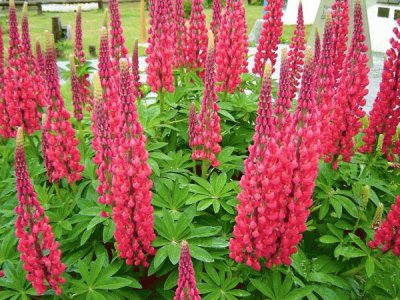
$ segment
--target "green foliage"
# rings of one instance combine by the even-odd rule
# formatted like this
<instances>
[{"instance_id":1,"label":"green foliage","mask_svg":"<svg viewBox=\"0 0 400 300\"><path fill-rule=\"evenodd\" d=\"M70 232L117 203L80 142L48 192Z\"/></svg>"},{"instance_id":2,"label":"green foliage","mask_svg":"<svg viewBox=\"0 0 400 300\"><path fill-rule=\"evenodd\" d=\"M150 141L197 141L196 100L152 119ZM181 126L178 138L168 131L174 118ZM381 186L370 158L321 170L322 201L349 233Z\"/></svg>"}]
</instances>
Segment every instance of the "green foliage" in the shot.
<instances>
[{"instance_id":1,"label":"green foliage","mask_svg":"<svg viewBox=\"0 0 400 300\"><path fill-rule=\"evenodd\" d=\"M303 239L296 254L292 255L292 265L258 272L230 260L228 247L236 214L237 196L247 148L252 141L260 81L251 75L244 75L242 87L247 93L238 92L233 95L219 95L221 127L223 137L222 150L218 156L220 167L208 171L207 177L201 177L200 163L193 163L187 143L187 121L189 104L194 101L199 112L203 88L201 80L194 73L182 74L176 72L178 86L175 92L165 97L166 109L160 114L157 100L149 94L138 102L139 115L148 139L147 148L150 154L149 162L153 171L153 205L155 209L155 229L157 237L153 245L158 250L148 269L128 266L119 258L115 248L113 234L115 229L111 218L100 217L102 210L111 215L111 209L98 203L96 166L92 161L90 120L87 111L79 133L82 162L85 166L82 180L75 185L69 185L64 180L57 185L47 181L42 158L38 157L35 150L40 151L40 133L33 134L33 144L26 142L25 147L30 174L39 199L46 211L63 254L62 259L67 266L66 281L61 299L172 299L177 280L180 249L179 245L182 240L188 240L195 269L198 286L203 298L207 300L260 299L292 300L301 299L393 299L400 297L400 262L389 253L383 254L366 246L373 236L371 225L377 204L383 202L386 212L400 191L399 170L392 168L379 153L368 155L356 154L351 163L340 163L338 172L321 162L313 198L314 202ZM4 277L0 278L0 299L34 299L35 292L27 281L19 259L14 232L16 193L13 166L14 140L0 140L0 147L0 241L0 267L4 272ZM71 98L68 88L62 88L67 106L71 108ZM55 299L54 292L48 291L42 299ZM74 120L74 127L79 128ZM370 192L365 196L366 189Z\"/></svg>"}]
</instances>

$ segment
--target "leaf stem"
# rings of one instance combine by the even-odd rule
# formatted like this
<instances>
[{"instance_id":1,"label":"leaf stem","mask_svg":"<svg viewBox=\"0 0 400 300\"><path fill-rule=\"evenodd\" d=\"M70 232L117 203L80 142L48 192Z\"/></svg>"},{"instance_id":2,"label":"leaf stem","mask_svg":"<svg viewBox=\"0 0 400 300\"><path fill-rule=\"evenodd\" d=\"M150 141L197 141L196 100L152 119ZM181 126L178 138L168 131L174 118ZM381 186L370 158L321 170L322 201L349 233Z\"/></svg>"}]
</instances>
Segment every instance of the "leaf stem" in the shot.
<instances>
[{"instance_id":1,"label":"leaf stem","mask_svg":"<svg viewBox=\"0 0 400 300\"><path fill-rule=\"evenodd\" d=\"M206 159L202 161L202 167L201 165L202 174L202 178L207 179L209 164L209 163L208 159Z\"/></svg>"}]
</instances>

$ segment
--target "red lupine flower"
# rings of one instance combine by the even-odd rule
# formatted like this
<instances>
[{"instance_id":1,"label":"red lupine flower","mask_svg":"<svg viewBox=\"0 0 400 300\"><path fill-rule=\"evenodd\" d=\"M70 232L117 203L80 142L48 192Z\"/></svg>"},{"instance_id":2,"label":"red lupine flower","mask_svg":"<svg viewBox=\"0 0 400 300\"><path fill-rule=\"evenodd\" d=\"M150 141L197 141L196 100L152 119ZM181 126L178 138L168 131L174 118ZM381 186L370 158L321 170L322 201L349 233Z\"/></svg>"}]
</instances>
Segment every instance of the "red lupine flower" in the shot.
<instances>
[{"instance_id":1,"label":"red lupine flower","mask_svg":"<svg viewBox=\"0 0 400 300\"><path fill-rule=\"evenodd\" d=\"M212 13L212 19L210 24L210 28L212 31L214 36L215 44L218 45L218 37L221 25L222 15L222 5L221 0L213 0Z\"/></svg>"},{"instance_id":2,"label":"red lupine flower","mask_svg":"<svg viewBox=\"0 0 400 300\"><path fill-rule=\"evenodd\" d=\"M153 225L153 208L151 204L152 192L151 194L152 182L150 179L151 169L147 161L149 156L145 146L146 138L143 133L143 129L138 119L138 116L132 76L129 70L129 65L127 59L121 59L119 68L121 76L120 89L120 101L121 105L120 126L120 134L118 139L114 143L114 150L115 156L113 162L112 192L115 200L115 206L113 209L113 219L116 225L115 238L120 257L126 260L127 265L141 265L148 266L148 255L154 255L155 251L151 244L155 237Z\"/></svg>"},{"instance_id":3,"label":"red lupine flower","mask_svg":"<svg viewBox=\"0 0 400 300\"><path fill-rule=\"evenodd\" d=\"M70 66L71 88L72 92L72 96L73 108L74 116L77 121L81 121L83 118L82 107L80 91L80 86L77 72L75 64L75 59L74 55L70 55L70 60L69 58Z\"/></svg>"},{"instance_id":4,"label":"red lupine flower","mask_svg":"<svg viewBox=\"0 0 400 300\"><path fill-rule=\"evenodd\" d=\"M166 0L151 0L150 5L151 27L149 31L149 47L146 49L147 55L146 61L148 65L146 70L147 76L147 83L153 92L161 91L164 89L170 92L174 92L173 65L173 61L174 47L172 34L170 25L168 26L169 21L168 18L169 14L167 12L169 8L167 4Z\"/></svg>"},{"instance_id":5,"label":"red lupine flower","mask_svg":"<svg viewBox=\"0 0 400 300\"><path fill-rule=\"evenodd\" d=\"M138 40L136 39L134 43L133 53L132 58L132 73L134 82L136 97L139 99L143 97L143 92L141 91L141 87L142 85L140 81L139 68L139 64L138 45Z\"/></svg>"},{"instance_id":6,"label":"red lupine flower","mask_svg":"<svg viewBox=\"0 0 400 300\"><path fill-rule=\"evenodd\" d=\"M326 21L324 31L322 47L319 61L316 67L317 81L317 99L316 99L321 121L321 141L322 145L321 154L328 156L327 161L329 161L329 154L332 153L332 143L334 142L331 137L332 125L331 121L334 108L333 99L335 92L334 61L335 52L334 48L335 42L335 38L333 34L332 19L330 12L326 13Z\"/></svg>"},{"instance_id":7,"label":"red lupine flower","mask_svg":"<svg viewBox=\"0 0 400 300\"><path fill-rule=\"evenodd\" d=\"M11 134L15 136L15 131L17 127L22 126L29 135L40 128L41 108L46 105L43 83L39 70L30 48L30 40L28 28L27 7L25 3L23 22L23 37L22 42L20 39L14 2L10 2L10 8L9 23L10 27L9 34L9 59L4 82L3 97L9 119L9 124L11 128ZM25 49L24 45L29 44L29 49Z\"/></svg>"},{"instance_id":8,"label":"red lupine flower","mask_svg":"<svg viewBox=\"0 0 400 300\"><path fill-rule=\"evenodd\" d=\"M95 151L95 155L93 159L94 163L98 165L97 173L99 181L99 185L96 190L99 194L99 198L98 201L103 204L113 204L113 200L111 192L112 176L112 161L113 155L112 151L113 141L113 135L110 126L107 108L103 96L103 91L98 73L94 73L93 79L95 96L94 107L92 117L92 123L93 121L92 130L95 138L92 141L92 146Z\"/></svg>"},{"instance_id":9,"label":"red lupine flower","mask_svg":"<svg viewBox=\"0 0 400 300\"><path fill-rule=\"evenodd\" d=\"M196 286L196 282L194 270L190 254L189 245L187 241L182 241L181 245L181 249L179 265L179 270L178 285L175 293L174 300L200 300L201 298L198 290Z\"/></svg>"},{"instance_id":10,"label":"red lupine flower","mask_svg":"<svg viewBox=\"0 0 400 300\"><path fill-rule=\"evenodd\" d=\"M79 4L76 15L75 36L74 53L76 60L75 64L78 70L82 69L86 63L85 54L83 49L82 34L82 24L81 7ZM76 94L76 102L80 102L80 105L85 105L89 111L91 109L92 101L92 97L91 93L90 88L89 74L77 75L77 84L78 84L77 88L78 94Z\"/></svg>"},{"instance_id":11,"label":"red lupine flower","mask_svg":"<svg viewBox=\"0 0 400 300\"><path fill-rule=\"evenodd\" d=\"M284 0L270 0L265 8L266 13L263 17L263 21L264 20L258 46L257 47L257 52L255 56L255 64L252 72L261 76L262 76L264 68L265 63L270 60L273 68L275 64L277 57L277 53L276 53L278 46L283 30L283 24L282 20L283 12L283 8Z\"/></svg>"},{"instance_id":12,"label":"red lupine flower","mask_svg":"<svg viewBox=\"0 0 400 300\"><path fill-rule=\"evenodd\" d=\"M339 79L344 68L343 64L346 56L347 44L348 40L349 22L350 21L349 14L349 5L348 0L335 0L332 6L333 32L335 39L334 48L335 52L334 59L334 73L337 87Z\"/></svg>"},{"instance_id":13,"label":"red lupine flower","mask_svg":"<svg viewBox=\"0 0 400 300\"><path fill-rule=\"evenodd\" d=\"M287 61L289 70L290 86L290 92L289 99L292 100L295 96L299 82L302 73L302 69L304 64L305 36L305 31L303 13L302 3L300 0L298 8L297 24L293 35L291 41Z\"/></svg>"},{"instance_id":14,"label":"red lupine flower","mask_svg":"<svg viewBox=\"0 0 400 300\"><path fill-rule=\"evenodd\" d=\"M49 164L47 170L47 175L50 182L60 181L63 178L67 178L69 183L80 180L83 167L80 163L80 154L77 147L79 142L75 137L75 132L69 120L70 116L65 107L64 101L60 92L59 79L56 61L53 35L46 32L46 72L49 101L49 106L47 112L47 118L44 132L46 141L48 145L46 152Z\"/></svg>"},{"instance_id":15,"label":"red lupine flower","mask_svg":"<svg viewBox=\"0 0 400 300\"><path fill-rule=\"evenodd\" d=\"M267 237L271 240L267 242L261 234L267 228L274 228L277 224L277 206L272 192L265 189L269 182L267 178L273 178L276 174L276 168L266 163L273 163L277 148L275 140L276 134L272 112L272 98L271 75L272 67L269 61L267 62L264 73L258 106L258 110L253 141L253 145L248 146L249 156L244 163L244 174L240 181L241 191L238 196L239 204L237 208L238 214L235 219L235 225L233 231L233 237L230 241L230 257L239 263L245 263L256 270L260 270L261 266L259 260L265 252L266 248L275 251L275 244L277 237L277 232L270 230Z\"/></svg>"},{"instance_id":16,"label":"red lupine flower","mask_svg":"<svg viewBox=\"0 0 400 300\"><path fill-rule=\"evenodd\" d=\"M42 50L41 49L40 41L38 38L36 41L36 61L40 71L40 73L43 79L45 79L45 73L46 75L45 66L45 61Z\"/></svg>"},{"instance_id":17,"label":"red lupine flower","mask_svg":"<svg viewBox=\"0 0 400 300\"><path fill-rule=\"evenodd\" d=\"M306 52L306 60L298 102L294 117L293 129L288 131L294 133L292 136L295 147L292 178L291 176L291 186L287 195L287 201L283 207L286 207L285 226L285 231L281 233L279 249L267 263L267 267L277 264L281 262L287 265L291 263L290 256L297 251L297 246L302 238L302 234L306 229L306 222L310 213L309 209L313 203L312 196L315 184L315 180L318 174L319 149L320 145L320 127L317 109L315 99L316 95L315 76L312 51L308 49Z\"/></svg>"},{"instance_id":18,"label":"red lupine flower","mask_svg":"<svg viewBox=\"0 0 400 300\"><path fill-rule=\"evenodd\" d=\"M314 64L317 66L318 63L320 58L321 48L321 44L320 35L318 30L316 27L315 31L315 35L314 52Z\"/></svg>"},{"instance_id":19,"label":"red lupine flower","mask_svg":"<svg viewBox=\"0 0 400 300\"><path fill-rule=\"evenodd\" d=\"M111 20L110 28L111 32L110 31L111 41L111 55L114 59L115 67L118 68L118 63L121 58L127 58L128 51L125 45L125 40L123 35L123 31L120 13L118 2L118 0L110 0L108 4L109 4L109 9Z\"/></svg>"},{"instance_id":20,"label":"red lupine flower","mask_svg":"<svg viewBox=\"0 0 400 300\"><path fill-rule=\"evenodd\" d=\"M236 88L241 82L241 74L247 72L247 59L248 49L247 28L245 18L245 12L242 0L228 0L220 26L219 37L216 52L217 73L216 78L218 83L217 90L223 92L228 92L232 94Z\"/></svg>"},{"instance_id":21,"label":"red lupine flower","mask_svg":"<svg viewBox=\"0 0 400 300\"><path fill-rule=\"evenodd\" d=\"M365 96L369 93L367 87L369 82L368 77L369 68L368 65L368 54L367 56L368 47L365 42L366 38L364 34L362 10L359 0L356 0L354 4L354 25L352 41L347 55L337 91L334 100L336 104L332 120L335 128L332 132L332 138L334 142L333 163L336 167L338 156L341 155L343 161L349 162L354 153L354 143L353 139L358 133L362 125L361 119L365 114L363 107L366 102Z\"/></svg>"},{"instance_id":22,"label":"red lupine flower","mask_svg":"<svg viewBox=\"0 0 400 300\"><path fill-rule=\"evenodd\" d=\"M188 127L189 145L190 147L194 147L194 143L196 135L196 128L198 125L198 119L197 117L195 104L192 102L190 105L189 111L188 122Z\"/></svg>"},{"instance_id":23,"label":"red lupine flower","mask_svg":"<svg viewBox=\"0 0 400 300\"><path fill-rule=\"evenodd\" d=\"M393 254L400 257L400 196L396 196L396 203L392 204L390 211L387 215L386 219L379 228L375 232L374 240L369 242L369 247L375 249L381 247L382 252L386 252L392 250Z\"/></svg>"},{"instance_id":24,"label":"red lupine flower","mask_svg":"<svg viewBox=\"0 0 400 300\"><path fill-rule=\"evenodd\" d=\"M38 200L32 184L30 180L26 164L23 137L23 129L19 127L16 139L15 164L15 169L18 201L18 205L15 210L17 217L15 225L16 229L16 236L18 239L18 250L23 264L23 268L27 273L26 279L32 284L38 295L42 294L49 288L53 289L57 295L61 294L61 286L66 281L62 276L65 270L65 266L61 261L61 251L59 248L59 243L55 241L54 235L51 227L49 223L49 219L45 214L43 209Z\"/></svg>"},{"instance_id":25,"label":"red lupine flower","mask_svg":"<svg viewBox=\"0 0 400 300\"><path fill-rule=\"evenodd\" d=\"M120 109L118 89L116 78L117 77L116 70L113 66L110 55L109 42L107 28L102 26L101 33L99 52L99 59L98 64L99 74L103 91L103 100L107 108L108 120L113 139L119 135L119 119Z\"/></svg>"},{"instance_id":26,"label":"red lupine flower","mask_svg":"<svg viewBox=\"0 0 400 300\"><path fill-rule=\"evenodd\" d=\"M187 63L189 68L194 69L201 69L199 73L202 77L203 75L206 64L207 52L207 36L206 17L204 13L203 0L192 0L191 13L189 21L188 35L187 40Z\"/></svg>"},{"instance_id":27,"label":"red lupine flower","mask_svg":"<svg viewBox=\"0 0 400 300\"><path fill-rule=\"evenodd\" d=\"M9 119L8 113L7 111L5 102L3 98L4 78L4 55L3 36L2 27L0 24L0 136L6 138L10 137L11 133L10 134Z\"/></svg>"},{"instance_id":28,"label":"red lupine flower","mask_svg":"<svg viewBox=\"0 0 400 300\"><path fill-rule=\"evenodd\" d=\"M209 160L209 161L213 167L217 167L219 163L215 155L221 151L221 147L219 144L222 140L220 132L220 118L218 115L219 107L217 103L217 98L215 90L215 53L212 34L211 32L209 40L209 46L205 74L205 78L204 95L202 101L202 105L192 144L193 149L192 158L195 160Z\"/></svg>"},{"instance_id":29,"label":"red lupine flower","mask_svg":"<svg viewBox=\"0 0 400 300\"><path fill-rule=\"evenodd\" d=\"M396 131L399 124L400 90L400 74L398 71L400 67L400 62L398 58L400 54L400 32L398 27L400 24L400 20L397 20L397 25L394 29L395 37L390 39L391 47L386 53L387 56L382 74L382 79L379 92L374 103L372 111L370 113L370 119L368 128L363 132L365 133L363 140L365 144L360 148L360 152L373 152L377 143L377 138L380 134L384 135L382 151L390 161L394 159L393 150L394 143L393 139L396 134ZM394 153L399 153L399 150L395 150ZM400 142L396 145L399 146Z\"/></svg>"},{"instance_id":30,"label":"red lupine flower","mask_svg":"<svg viewBox=\"0 0 400 300\"><path fill-rule=\"evenodd\" d=\"M176 38L175 61L175 67L179 68L181 67L185 67L187 62L186 57L187 49L186 51L187 43L187 30L184 7L183 0L175 0L175 14L176 34Z\"/></svg>"}]
</instances>

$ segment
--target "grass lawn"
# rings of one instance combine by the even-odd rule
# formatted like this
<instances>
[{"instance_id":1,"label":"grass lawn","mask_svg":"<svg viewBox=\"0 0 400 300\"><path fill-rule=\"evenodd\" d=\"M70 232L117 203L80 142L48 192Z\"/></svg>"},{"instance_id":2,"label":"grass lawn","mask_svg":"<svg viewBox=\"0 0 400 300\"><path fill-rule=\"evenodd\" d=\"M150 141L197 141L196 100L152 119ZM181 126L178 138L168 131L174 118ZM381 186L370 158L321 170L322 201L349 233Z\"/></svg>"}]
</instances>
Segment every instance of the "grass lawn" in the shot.
<instances>
[{"instance_id":1,"label":"grass lawn","mask_svg":"<svg viewBox=\"0 0 400 300\"><path fill-rule=\"evenodd\" d=\"M32 43L39 37L43 48L44 36L43 32L47 30L51 31L51 17L59 16L63 25L70 24L74 33L75 13L70 12L66 13L52 13L46 12L42 15L38 15L35 6L29 11L29 20ZM139 17L140 12L139 7L139 3L121 3L120 8L124 33L126 40L126 44L130 52L132 51L133 41L140 36ZM84 49L88 55L88 45L95 45L98 49L99 39L99 34L102 23L103 15L101 10L82 12L83 22ZM256 20L262 16L262 6L249 6L245 3L246 11L246 19L249 33ZM5 45L5 51L7 51L8 39L8 10L0 10L0 22L3 26ZM294 26L285 26L282 38L282 42L288 42L293 32ZM60 45L65 53L67 58L72 51L73 43L73 39ZM211 21L212 9L206 9L207 23ZM21 13L21 7L18 7L18 16L20 21ZM309 26L306 28L309 30Z\"/></svg>"}]
</instances>

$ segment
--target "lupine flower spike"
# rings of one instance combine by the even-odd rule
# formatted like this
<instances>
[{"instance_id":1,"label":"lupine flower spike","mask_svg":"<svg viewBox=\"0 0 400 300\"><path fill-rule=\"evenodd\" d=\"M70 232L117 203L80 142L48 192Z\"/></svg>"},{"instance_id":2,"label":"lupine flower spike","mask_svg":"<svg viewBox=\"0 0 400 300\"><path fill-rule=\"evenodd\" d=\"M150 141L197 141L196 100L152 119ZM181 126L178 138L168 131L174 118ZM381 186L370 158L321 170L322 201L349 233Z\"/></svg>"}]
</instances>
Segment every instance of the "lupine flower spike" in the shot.
<instances>
[{"instance_id":1,"label":"lupine flower spike","mask_svg":"<svg viewBox=\"0 0 400 300\"><path fill-rule=\"evenodd\" d=\"M367 87L369 82L368 77L369 70L368 63L368 54L367 56L368 47L365 42L366 38L364 34L362 10L360 0L355 0L354 5L354 25L352 41L347 55L344 64L338 88L336 92L334 100L336 104L332 120L335 128L332 132L333 146L333 167L336 168L339 155L341 155L343 161L349 162L354 154L354 137L362 126L361 119L365 114L363 107L366 102L365 96L369 93Z\"/></svg>"},{"instance_id":2,"label":"lupine flower spike","mask_svg":"<svg viewBox=\"0 0 400 300\"><path fill-rule=\"evenodd\" d=\"M400 62L398 58L400 54L400 31L398 26L400 26L400 19L398 19L397 24L393 31L395 35L390 41L391 47L387 50L386 55L379 92L374 103L372 111L370 113L370 119L368 128L364 130L365 134L363 138L364 144L358 151L372 153L377 145L377 139L380 134L384 135L382 147L382 153L390 160L394 160L394 154L400 155L400 148L394 149L394 139L399 122L398 113L400 105L400 73L397 71L400 67ZM400 147L400 142L397 142L397 147Z\"/></svg>"},{"instance_id":3,"label":"lupine flower spike","mask_svg":"<svg viewBox=\"0 0 400 300\"><path fill-rule=\"evenodd\" d=\"M247 36L245 18L245 12L242 0L228 0L221 23L220 27L218 43L216 50L216 57L217 69L216 80L218 83L216 91L234 93L235 89L241 82L241 74L246 73L247 71L248 37Z\"/></svg>"},{"instance_id":4,"label":"lupine flower spike","mask_svg":"<svg viewBox=\"0 0 400 300\"><path fill-rule=\"evenodd\" d=\"M315 35L314 52L314 63L316 67L319 61L321 50L321 44L320 35L318 30L316 27L315 31Z\"/></svg>"},{"instance_id":5,"label":"lupine flower spike","mask_svg":"<svg viewBox=\"0 0 400 300\"><path fill-rule=\"evenodd\" d=\"M121 76L120 89L120 101L121 105L120 124L120 136L114 143L114 152L116 155L113 162L112 194L115 200L115 205L113 209L113 219L116 225L115 236L118 251L121 258L125 259L128 265L139 265L148 266L148 256L154 255L155 251L151 244L155 237L153 225L153 208L151 204L152 192L151 194L152 182L150 179L151 169L147 161L149 156L145 148L146 138L143 133L143 129L138 119L134 89L132 77L127 59L121 59L119 68Z\"/></svg>"},{"instance_id":6,"label":"lupine flower spike","mask_svg":"<svg viewBox=\"0 0 400 300\"><path fill-rule=\"evenodd\" d=\"M0 136L6 138L10 136L9 119L8 113L6 109L6 104L3 98L4 84L4 53L3 36L2 27L0 24Z\"/></svg>"},{"instance_id":7,"label":"lupine flower spike","mask_svg":"<svg viewBox=\"0 0 400 300\"><path fill-rule=\"evenodd\" d=\"M166 1L151 0L150 3L151 26L149 33L148 48L146 49L147 55L146 61L148 65L146 70L147 76L147 83L153 92L157 92L165 90L169 92L174 92L173 65L173 60L174 48L171 29L168 25L168 14L165 13L168 9Z\"/></svg>"},{"instance_id":8,"label":"lupine flower spike","mask_svg":"<svg viewBox=\"0 0 400 300\"><path fill-rule=\"evenodd\" d=\"M222 5L221 0L213 0L212 13L212 19L210 24L210 28L212 31L214 35L215 44L218 45L218 37L220 29L222 17Z\"/></svg>"},{"instance_id":9,"label":"lupine flower spike","mask_svg":"<svg viewBox=\"0 0 400 300\"><path fill-rule=\"evenodd\" d=\"M208 160L214 168L220 164L215 156L221 151L220 141L221 143L222 139L220 132L220 118L218 115L219 107L217 103L217 98L215 90L215 51L212 33L210 30L209 35L209 39L208 52L205 77L204 95L202 101L202 105L200 114L198 118L198 125L196 126L195 135L193 142L193 149L192 158L195 160Z\"/></svg>"},{"instance_id":10,"label":"lupine flower spike","mask_svg":"<svg viewBox=\"0 0 400 300\"><path fill-rule=\"evenodd\" d=\"M252 72L261 76L262 76L264 68L265 63L270 60L273 68L275 64L277 57L277 53L276 53L278 46L283 30L283 24L282 20L283 12L283 8L284 0L272 0L268 2L265 8L266 13L263 17L264 22L263 22L261 34L257 48L257 52L255 56L255 64Z\"/></svg>"},{"instance_id":11,"label":"lupine flower spike","mask_svg":"<svg viewBox=\"0 0 400 300\"><path fill-rule=\"evenodd\" d=\"M30 47L30 41L29 28L27 14L27 4L25 4L22 30L23 28L22 41L19 36L15 6L14 2L10 0L9 31L9 57L4 82L3 97L9 119L10 133L14 136L17 127L22 126L29 135L40 128L41 108L44 107L46 102L43 83L40 72L35 60ZM30 48L25 50L25 46Z\"/></svg>"},{"instance_id":12,"label":"lupine flower spike","mask_svg":"<svg viewBox=\"0 0 400 300\"><path fill-rule=\"evenodd\" d=\"M116 80L116 70L113 66L111 59L109 45L108 33L106 27L102 27L101 32L99 51L99 59L98 66L100 79L103 91L103 100L107 108L108 120L111 132L112 132L112 137L115 138L119 135L119 131L120 105L119 101L118 88Z\"/></svg>"},{"instance_id":13,"label":"lupine flower spike","mask_svg":"<svg viewBox=\"0 0 400 300\"><path fill-rule=\"evenodd\" d=\"M182 68L186 66L187 59L186 58L187 51L186 48L188 43L187 40L187 30L184 7L183 0L174 0L175 7L176 39L175 63L176 68Z\"/></svg>"},{"instance_id":14,"label":"lupine flower spike","mask_svg":"<svg viewBox=\"0 0 400 300\"><path fill-rule=\"evenodd\" d=\"M233 237L230 241L230 258L239 263L244 263L248 266L260 271L261 267L259 260L264 255L266 251L276 251L276 246L277 232L272 229L276 227L278 216L277 211L279 209L274 201L274 193L266 190L268 182L267 178L276 178L276 168L267 163L274 163L274 154L277 153L277 146L275 142L276 136L274 121L272 115L272 85L271 78L272 66L270 62L266 62L258 106L253 145L249 146L249 156L244 163L244 174L240 181L241 191L238 196L239 202L237 209L238 213L235 219L235 225L233 231ZM262 236L263 232L268 232L266 237Z\"/></svg>"},{"instance_id":15,"label":"lupine flower spike","mask_svg":"<svg viewBox=\"0 0 400 300\"><path fill-rule=\"evenodd\" d=\"M305 39L305 31L303 13L303 8L301 0L299 3L298 9L297 24L293 35L291 41L287 61L289 70L290 78L290 93L289 98L291 102L293 98L294 99L299 83L301 76L304 63Z\"/></svg>"},{"instance_id":16,"label":"lupine flower spike","mask_svg":"<svg viewBox=\"0 0 400 300\"><path fill-rule=\"evenodd\" d=\"M78 71L85 67L86 61L85 54L83 49L82 32L82 21L81 6L78 6L76 15L75 36L74 53L75 57L75 61L76 67ZM78 83L78 90L79 94L76 95L77 99L82 105L86 106L87 110L91 110L92 101L92 97L91 93L90 88L89 74L84 74L80 75L76 71Z\"/></svg>"},{"instance_id":17,"label":"lupine flower spike","mask_svg":"<svg viewBox=\"0 0 400 300\"><path fill-rule=\"evenodd\" d=\"M204 13L203 0L192 0L191 15L190 15L188 32L187 45L187 63L189 68L196 70L200 69L200 75L203 76L206 64L207 52L207 36L206 17Z\"/></svg>"},{"instance_id":18,"label":"lupine flower spike","mask_svg":"<svg viewBox=\"0 0 400 300\"><path fill-rule=\"evenodd\" d=\"M123 35L123 31L120 13L118 2L118 0L111 0L107 3L109 4L109 9L111 20L110 32L111 40L111 56L113 57L115 66L118 70L118 63L121 58L127 58L128 51L125 45L125 39Z\"/></svg>"},{"instance_id":19,"label":"lupine flower spike","mask_svg":"<svg viewBox=\"0 0 400 300\"><path fill-rule=\"evenodd\" d=\"M113 156L112 151L113 139L108 117L106 104L103 97L103 91L98 73L93 74L94 94L94 107L92 117L92 123L93 121L92 129L94 136L92 143L92 146L95 151L94 163L98 165L97 173L99 181L99 185L97 188L97 192L99 193L99 197L98 201L103 204L113 204L113 199L111 194L112 176L112 172L111 165Z\"/></svg>"},{"instance_id":20,"label":"lupine flower spike","mask_svg":"<svg viewBox=\"0 0 400 300\"><path fill-rule=\"evenodd\" d=\"M36 41L36 59L38 66L39 67L41 76L45 79L45 72L46 74L45 67L45 61L43 53L41 48L40 41L38 38Z\"/></svg>"},{"instance_id":21,"label":"lupine flower spike","mask_svg":"<svg viewBox=\"0 0 400 300\"><path fill-rule=\"evenodd\" d=\"M194 270L190 254L189 245L187 241L181 241L181 249L179 265L179 271L178 284L177 288L175 292L174 300L200 300L201 298L198 290L196 286L196 282Z\"/></svg>"},{"instance_id":22,"label":"lupine flower spike","mask_svg":"<svg viewBox=\"0 0 400 300\"><path fill-rule=\"evenodd\" d=\"M134 43L132 59L132 73L134 82L135 90L136 97L139 99L143 97L143 93L141 89L142 83L141 85L140 79L139 68L139 64L138 45L138 40L136 39Z\"/></svg>"},{"instance_id":23,"label":"lupine flower spike","mask_svg":"<svg viewBox=\"0 0 400 300\"><path fill-rule=\"evenodd\" d=\"M74 116L77 121L81 121L83 119L82 106L81 100L82 100L80 93L80 86L77 72L75 64L75 59L74 55L70 55L69 60L70 66L70 70L71 86L72 94L73 110Z\"/></svg>"},{"instance_id":24,"label":"lupine flower spike","mask_svg":"<svg viewBox=\"0 0 400 300\"><path fill-rule=\"evenodd\" d=\"M382 252L386 252L392 250L393 254L400 257L400 196L396 196L396 203L393 204L385 220L382 224L376 231L375 235L374 240L369 242L369 247L375 249L381 247Z\"/></svg>"},{"instance_id":25,"label":"lupine flower spike","mask_svg":"<svg viewBox=\"0 0 400 300\"><path fill-rule=\"evenodd\" d=\"M48 147L45 152L48 160L47 175L50 182L55 182L67 177L69 183L80 180L83 167L80 163L80 154L77 147L79 143L75 136L75 132L69 120L70 116L65 107L64 101L60 92L59 79L56 61L53 35L46 32L46 72L49 101L49 106L47 112L47 119L45 124L43 133L45 137Z\"/></svg>"},{"instance_id":26,"label":"lupine flower spike","mask_svg":"<svg viewBox=\"0 0 400 300\"><path fill-rule=\"evenodd\" d=\"M23 129L19 126L16 139L15 162L15 168L18 204L15 210L17 216L15 225L18 242L18 250L23 264L23 268L27 273L26 279L32 284L38 295L42 295L49 288L54 290L57 295L61 294L61 286L66 281L62 276L65 270L65 266L61 261L61 252L58 241L56 242L48 218L38 200L29 176L26 163L25 156L23 136Z\"/></svg>"}]
</instances>

